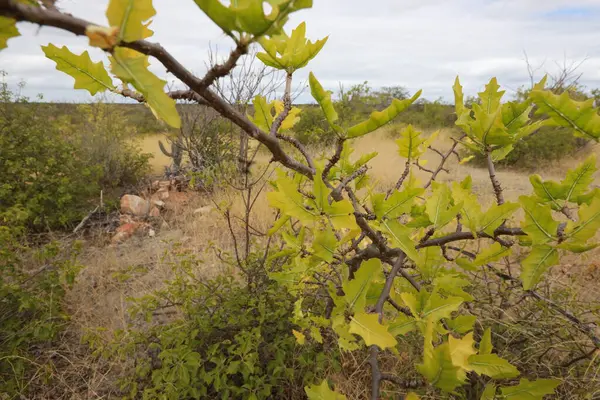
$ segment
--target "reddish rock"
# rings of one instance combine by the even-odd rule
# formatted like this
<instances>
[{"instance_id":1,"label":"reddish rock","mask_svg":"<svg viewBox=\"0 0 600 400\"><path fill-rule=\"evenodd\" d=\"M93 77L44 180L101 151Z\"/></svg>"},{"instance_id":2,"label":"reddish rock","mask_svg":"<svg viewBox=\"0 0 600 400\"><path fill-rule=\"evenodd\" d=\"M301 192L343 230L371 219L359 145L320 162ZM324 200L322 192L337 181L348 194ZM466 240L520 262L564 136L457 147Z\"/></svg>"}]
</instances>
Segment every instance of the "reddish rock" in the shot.
<instances>
[{"instance_id":1,"label":"reddish rock","mask_svg":"<svg viewBox=\"0 0 600 400\"><path fill-rule=\"evenodd\" d=\"M121 198L121 202L120 204L121 208L121 212L127 214L131 214L135 216L146 216L150 212L151 208L151 204L146 200L138 196L132 195L125 195Z\"/></svg>"},{"instance_id":2,"label":"reddish rock","mask_svg":"<svg viewBox=\"0 0 600 400\"><path fill-rule=\"evenodd\" d=\"M153 207L150 212L149 215L151 217L152 217L156 218L160 216L160 211L157 207Z\"/></svg>"},{"instance_id":3,"label":"reddish rock","mask_svg":"<svg viewBox=\"0 0 600 400\"><path fill-rule=\"evenodd\" d=\"M122 243L131 238L137 231L140 227L140 224L136 223L128 223L119 227L111 240L111 244L117 244Z\"/></svg>"}]
</instances>

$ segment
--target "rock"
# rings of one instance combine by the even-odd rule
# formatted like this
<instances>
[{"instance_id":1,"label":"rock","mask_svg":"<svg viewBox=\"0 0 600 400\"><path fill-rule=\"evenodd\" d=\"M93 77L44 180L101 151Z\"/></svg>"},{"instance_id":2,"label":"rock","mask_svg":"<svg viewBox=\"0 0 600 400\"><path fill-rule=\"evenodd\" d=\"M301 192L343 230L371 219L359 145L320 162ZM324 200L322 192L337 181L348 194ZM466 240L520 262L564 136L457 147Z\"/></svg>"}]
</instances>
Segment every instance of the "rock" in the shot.
<instances>
[{"instance_id":1,"label":"rock","mask_svg":"<svg viewBox=\"0 0 600 400\"><path fill-rule=\"evenodd\" d=\"M140 224L136 223L128 223L119 227L111 240L111 244L117 244L122 243L129 239L136 233L140 226Z\"/></svg>"},{"instance_id":2,"label":"rock","mask_svg":"<svg viewBox=\"0 0 600 400\"><path fill-rule=\"evenodd\" d=\"M203 215L201 216L207 215L212 211L212 207L210 206L205 206L197 209L192 213L197 214Z\"/></svg>"},{"instance_id":3,"label":"rock","mask_svg":"<svg viewBox=\"0 0 600 400\"><path fill-rule=\"evenodd\" d=\"M156 218L160 216L160 211L157 207L153 207L150 211L149 216L152 217Z\"/></svg>"},{"instance_id":4,"label":"rock","mask_svg":"<svg viewBox=\"0 0 600 400\"><path fill-rule=\"evenodd\" d=\"M152 200L153 205L159 208L164 208L165 206L165 202L161 200Z\"/></svg>"},{"instance_id":5,"label":"rock","mask_svg":"<svg viewBox=\"0 0 600 400\"><path fill-rule=\"evenodd\" d=\"M156 236L156 232L152 229L151 228L148 232L148 236L152 238Z\"/></svg>"},{"instance_id":6,"label":"rock","mask_svg":"<svg viewBox=\"0 0 600 400\"><path fill-rule=\"evenodd\" d=\"M154 190L156 190L160 188L160 181L158 180L152 182L151 187Z\"/></svg>"},{"instance_id":7,"label":"rock","mask_svg":"<svg viewBox=\"0 0 600 400\"><path fill-rule=\"evenodd\" d=\"M159 181L157 187L158 185L159 190L164 189L169 190L171 186L171 181Z\"/></svg>"},{"instance_id":8,"label":"rock","mask_svg":"<svg viewBox=\"0 0 600 400\"><path fill-rule=\"evenodd\" d=\"M151 206L150 202L138 196L132 195L125 195L121 198L121 202L120 204L122 213L131 214L135 216L145 216L150 212Z\"/></svg>"}]
</instances>

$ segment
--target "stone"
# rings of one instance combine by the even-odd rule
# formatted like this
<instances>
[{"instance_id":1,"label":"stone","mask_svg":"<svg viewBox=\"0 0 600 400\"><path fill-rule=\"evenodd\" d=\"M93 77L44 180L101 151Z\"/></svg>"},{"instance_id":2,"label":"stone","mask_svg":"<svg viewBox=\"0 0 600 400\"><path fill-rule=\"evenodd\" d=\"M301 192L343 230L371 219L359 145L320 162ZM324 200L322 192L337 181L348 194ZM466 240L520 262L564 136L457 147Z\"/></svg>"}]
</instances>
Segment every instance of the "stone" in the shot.
<instances>
[{"instance_id":1,"label":"stone","mask_svg":"<svg viewBox=\"0 0 600 400\"><path fill-rule=\"evenodd\" d=\"M154 238L156 235L156 233L154 229L149 229L148 234L149 237Z\"/></svg>"},{"instance_id":2,"label":"stone","mask_svg":"<svg viewBox=\"0 0 600 400\"><path fill-rule=\"evenodd\" d=\"M150 211L149 216L152 217L156 218L160 216L160 211L157 207L153 207Z\"/></svg>"},{"instance_id":3,"label":"stone","mask_svg":"<svg viewBox=\"0 0 600 400\"><path fill-rule=\"evenodd\" d=\"M135 223L128 223L119 227L114 235L111 240L111 244L117 244L122 243L126 241L132 237L138 230L141 224Z\"/></svg>"},{"instance_id":4,"label":"stone","mask_svg":"<svg viewBox=\"0 0 600 400\"><path fill-rule=\"evenodd\" d=\"M150 212L151 206L150 202L138 196L134 195L124 195L121 199L120 205L122 213L129 214L136 216L146 216Z\"/></svg>"}]
</instances>

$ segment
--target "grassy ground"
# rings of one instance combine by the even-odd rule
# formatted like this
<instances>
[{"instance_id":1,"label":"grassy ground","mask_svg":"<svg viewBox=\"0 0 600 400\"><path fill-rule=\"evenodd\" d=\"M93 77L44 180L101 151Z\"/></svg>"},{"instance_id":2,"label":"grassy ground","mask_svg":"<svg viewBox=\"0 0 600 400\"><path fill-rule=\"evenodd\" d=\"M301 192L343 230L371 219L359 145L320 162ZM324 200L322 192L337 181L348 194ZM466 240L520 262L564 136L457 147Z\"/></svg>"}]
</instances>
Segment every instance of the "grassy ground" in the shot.
<instances>
[{"instance_id":1,"label":"grassy ground","mask_svg":"<svg viewBox=\"0 0 600 400\"><path fill-rule=\"evenodd\" d=\"M128 319L127 312L129 296L138 297L160 288L171 273L171 266L175 254L185 251L191 252L204 261L201 272L210 275L220 273L222 264L212 249L213 245L226 251L232 249L232 240L225 221L216 209L208 215L201 215L193 212L202 206L226 203L233 205L234 209L241 210L241 199L234 193L225 190L216 193L210 197L203 195L181 196L163 216L164 221L155 238L139 237L117 247L107 247L103 244L87 245L82 264L86 266L73 291L68 295L69 309L72 314L70 331L75 338L99 327L105 328L101 335L107 338L116 329L127 329ZM389 132L382 131L356 140L354 157L377 150L380 155L370 162L371 172L379 188L388 188L394 184L402 172L405 163L396 151L396 146ZM600 270L594 258L600 253L596 252L584 258L563 258L561 266L554 268L553 280L559 285L580 285L583 293L590 293L587 289L600 275ZM459 181L468 175L472 176L474 189L480 196L482 204L486 206L494 202L493 193L487 170L459 164L453 157L448 164L449 174L442 173L438 180L444 182ZM529 193L531 188L527 173L499 170L498 176L503 185L507 201L515 200L522 194ZM87 363L89 369L81 379L89 390L102 387L113 369L119 367L100 364L92 367ZM553 164L541 165L537 171L545 179L561 179L567 169L575 166L588 153ZM264 232L271 226L275 213L268 206L266 199L261 198L257 203L253 219L254 227ZM159 151L157 142L163 135L150 135L145 137L142 143L143 150L155 154L153 164L155 172L160 172L170 160ZM443 151L451 146L450 131L440 134L439 149ZM429 166L436 166L440 157L430 150L423 158L429 161ZM429 176L424 172L417 172L418 176L424 180ZM588 148L587 153L600 151L598 147ZM79 374L81 369L74 368ZM352 361L359 364L360 360Z\"/></svg>"}]
</instances>

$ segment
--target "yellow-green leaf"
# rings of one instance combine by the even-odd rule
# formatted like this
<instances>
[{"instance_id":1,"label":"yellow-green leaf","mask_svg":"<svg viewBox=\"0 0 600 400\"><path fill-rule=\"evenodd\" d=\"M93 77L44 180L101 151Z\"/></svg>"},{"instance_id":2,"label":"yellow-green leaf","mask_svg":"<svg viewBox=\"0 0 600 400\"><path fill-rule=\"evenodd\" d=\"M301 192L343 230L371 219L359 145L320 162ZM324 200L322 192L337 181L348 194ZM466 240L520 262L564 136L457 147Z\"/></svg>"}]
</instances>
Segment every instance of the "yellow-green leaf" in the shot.
<instances>
[{"instance_id":1,"label":"yellow-green leaf","mask_svg":"<svg viewBox=\"0 0 600 400\"><path fill-rule=\"evenodd\" d=\"M7 47L7 41L11 38L19 36L20 34L16 26L16 20L6 17L0 16L0 50Z\"/></svg>"},{"instance_id":2,"label":"yellow-green leaf","mask_svg":"<svg viewBox=\"0 0 600 400\"><path fill-rule=\"evenodd\" d=\"M331 100L331 93L325 90L317 79L312 72L309 75L309 84L311 89L311 93L313 97L317 102L320 106L329 124L335 132L341 132L342 128L338 125L336 123L338 119L338 115L335 109Z\"/></svg>"},{"instance_id":3,"label":"yellow-green leaf","mask_svg":"<svg viewBox=\"0 0 600 400\"><path fill-rule=\"evenodd\" d=\"M356 334L363 338L367 346L376 345L382 349L393 348L396 346L397 342L393 335L389 332L388 327L379 323L377 314L368 314L364 312L359 312L351 319L350 328L350 333Z\"/></svg>"},{"instance_id":4,"label":"yellow-green leaf","mask_svg":"<svg viewBox=\"0 0 600 400\"><path fill-rule=\"evenodd\" d=\"M328 385L327 380L323 380L320 385L315 385L307 386L304 388L309 400L347 400L346 396L337 392L331 390Z\"/></svg>"},{"instance_id":5,"label":"yellow-green leaf","mask_svg":"<svg viewBox=\"0 0 600 400\"><path fill-rule=\"evenodd\" d=\"M426 211L433 226L433 228L437 230L447 225L451 220L455 218L463 206L461 202L451 207L452 197L451 192L447 185L433 182L433 194L427 199L426 206Z\"/></svg>"},{"instance_id":6,"label":"yellow-green leaf","mask_svg":"<svg viewBox=\"0 0 600 400\"><path fill-rule=\"evenodd\" d=\"M394 119L398 115L405 110L419 98L422 92L418 91L413 97L404 100L394 99L389 107L381 111L376 111L372 113L369 119L348 129L347 134L348 138L355 138L370 133L383 126Z\"/></svg>"},{"instance_id":7,"label":"yellow-green leaf","mask_svg":"<svg viewBox=\"0 0 600 400\"><path fill-rule=\"evenodd\" d=\"M164 88L166 81L162 80L148 70L149 61L147 57L125 48L117 48L111 57L112 71L115 75L124 81L134 86L144 97L146 102L156 117L164 121L172 127L177 128L181 127L181 121L176 106L175 101L164 92Z\"/></svg>"},{"instance_id":8,"label":"yellow-green leaf","mask_svg":"<svg viewBox=\"0 0 600 400\"><path fill-rule=\"evenodd\" d=\"M362 262L358 270L355 274L353 280L343 282L344 297L346 302L352 310L357 312L364 311L366 303L366 294L373 281L377 279L383 279L383 274L381 262L379 259L373 259L363 262Z\"/></svg>"},{"instance_id":9,"label":"yellow-green leaf","mask_svg":"<svg viewBox=\"0 0 600 400\"><path fill-rule=\"evenodd\" d=\"M400 135L400 139L396 140L398 147L398 152L400 156L405 158L409 160L413 160L419 157L424 153L426 149L423 145L426 141L426 139L421 137L422 132L415 130L412 125L409 125L401 131Z\"/></svg>"},{"instance_id":10,"label":"yellow-green leaf","mask_svg":"<svg viewBox=\"0 0 600 400\"><path fill-rule=\"evenodd\" d=\"M102 62L93 63L87 50L80 55L73 54L66 46L59 48L51 44L42 47L46 57L50 59L56 63L56 69L69 75L75 79L74 89L85 89L92 95L108 90L112 91L115 90L112 80L108 74Z\"/></svg>"},{"instance_id":11,"label":"yellow-green leaf","mask_svg":"<svg viewBox=\"0 0 600 400\"><path fill-rule=\"evenodd\" d=\"M156 13L151 0L110 0L106 13L110 25L119 28L118 35L119 41L127 42L131 42L144 39L151 36L154 33L148 29L149 21Z\"/></svg>"},{"instance_id":12,"label":"yellow-green leaf","mask_svg":"<svg viewBox=\"0 0 600 400\"><path fill-rule=\"evenodd\" d=\"M508 387L502 387L501 391L503 399L512 400L543 400L544 396L553 394L556 388L560 385L561 381L554 379L539 379L535 381L530 381L524 378L520 380L519 385Z\"/></svg>"},{"instance_id":13,"label":"yellow-green leaf","mask_svg":"<svg viewBox=\"0 0 600 400\"><path fill-rule=\"evenodd\" d=\"M548 246L534 246L530 253L521 263L521 278L524 290L531 290L540 280L543 274L552 266L558 264L559 260L559 256L558 252L555 248Z\"/></svg>"},{"instance_id":14,"label":"yellow-green leaf","mask_svg":"<svg viewBox=\"0 0 600 400\"><path fill-rule=\"evenodd\" d=\"M493 347L491 334L491 330L492 329L488 328L485 330L479 345L479 354L483 355L492 353Z\"/></svg>"},{"instance_id":15,"label":"yellow-green leaf","mask_svg":"<svg viewBox=\"0 0 600 400\"><path fill-rule=\"evenodd\" d=\"M550 207L551 206L539 204L534 197L521 196L519 199L525 213L525 218L521 225L522 229L528 234L531 239L533 244L544 244L556 239L559 223L553 219Z\"/></svg>"},{"instance_id":16,"label":"yellow-green leaf","mask_svg":"<svg viewBox=\"0 0 600 400\"><path fill-rule=\"evenodd\" d=\"M471 332L462 338L458 339L452 336L449 336L448 341L452 363L457 366L466 371L471 371L472 369L469 363L469 358L478 352L474 349L474 344L473 333Z\"/></svg>"},{"instance_id":17,"label":"yellow-green leaf","mask_svg":"<svg viewBox=\"0 0 600 400\"><path fill-rule=\"evenodd\" d=\"M513 378L519 375L519 371L507 361L494 354L479 354L475 355L471 355L468 359L469 367L479 375L485 375L495 379L502 379Z\"/></svg>"},{"instance_id":18,"label":"yellow-green leaf","mask_svg":"<svg viewBox=\"0 0 600 400\"><path fill-rule=\"evenodd\" d=\"M496 229L518 209L519 209L519 204L507 202L501 205L493 204L480 218L478 230L486 233L489 235L493 236Z\"/></svg>"},{"instance_id":19,"label":"yellow-green leaf","mask_svg":"<svg viewBox=\"0 0 600 400\"><path fill-rule=\"evenodd\" d=\"M481 252L477 256L473 262L474 266L480 266L494 262L499 260L509 255L513 252L511 248L506 248L501 245L497 242L494 242L492 245L486 248Z\"/></svg>"},{"instance_id":20,"label":"yellow-green leaf","mask_svg":"<svg viewBox=\"0 0 600 400\"><path fill-rule=\"evenodd\" d=\"M554 94L550 91L540 90L534 90L530 92L530 97L538 107L536 115L548 115L555 125L571 128L576 136L598 141L600 137L600 115L598 115L598 109L594 107L594 99L590 99L585 101L577 101L570 98L568 90L559 95Z\"/></svg>"},{"instance_id":21,"label":"yellow-green leaf","mask_svg":"<svg viewBox=\"0 0 600 400\"><path fill-rule=\"evenodd\" d=\"M301 332L294 330L292 330L292 332L295 337L298 344L303 345L305 344L305 339L306 341L305 335Z\"/></svg>"},{"instance_id":22,"label":"yellow-green leaf","mask_svg":"<svg viewBox=\"0 0 600 400\"><path fill-rule=\"evenodd\" d=\"M408 258L414 261L418 261L419 256L415 248L415 243L410 237L411 230L407 227L396 220L385 220L381 222L381 229L386 235L392 239L393 245L398 247L406 254Z\"/></svg>"}]
</instances>

